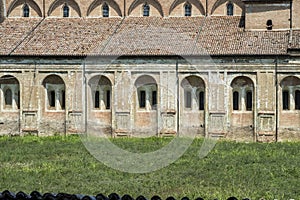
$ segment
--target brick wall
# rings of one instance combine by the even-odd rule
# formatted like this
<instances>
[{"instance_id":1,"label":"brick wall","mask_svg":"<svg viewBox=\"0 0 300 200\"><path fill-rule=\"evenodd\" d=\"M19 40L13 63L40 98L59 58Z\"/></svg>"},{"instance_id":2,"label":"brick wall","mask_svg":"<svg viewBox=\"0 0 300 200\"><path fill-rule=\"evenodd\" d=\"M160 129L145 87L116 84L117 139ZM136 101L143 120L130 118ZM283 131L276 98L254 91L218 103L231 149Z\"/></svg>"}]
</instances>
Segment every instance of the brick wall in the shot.
<instances>
[{"instance_id":1,"label":"brick wall","mask_svg":"<svg viewBox=\"0 0 300 200\"><path fill-rule=\"evenodd\" d=\"M280 3L248 3L245 5L241 0L233 0L234 8L234 15L241 16L246 14L246 29L250 30L261 29L266 29L267 20L272 20L273 24L273 29L288 29L290 26L290 6L288 1ZM150 16L184 16L184 2L178 1L163 0L157 1L151 0L146 2L150 5ZM87 15L91 17L102 17L102 4L98 3L94 4L94 9L90 9L94 1L90 0L66 0L66 2L70 7L70 17L80 17L78 16L86 17ZM218 0L210 1L209 0L206 6L206 0L198 1L194 0L189 2L192 6L192 16L213 15L226 15L226 7L227 1ZM142 16L142 6L145 1L140 1L126 0L124 6L124 1L120 0L115 0L117 1L108 2L110 7L110 16L122 16L130 14L130 16ZM56 5L55 1L45 1L45 5L43 5L43 0L32 0L27 2L30 7L30 17L37 17L50 14L50 16L62 17L62 8L63 4L56 6L53 10L53 5ZM4 5L0 6L0 12L3 16L16 17L22 16L23 12L23 4L15 3L17 4L12 4L14 0L7 0ZM300 20L299 16L300 4L300 0L295 0L293 3L292 14L293 12L293 28L300 28Z\"/></svg>"},{"instance_id":2,"label":"brick wall","mask_svg":"<svg viewBox=\"0 0 300 200\"><path fill-rule=\"evenodd\" d=\"M272 4L274 5L260 3L258 4L247 4L246 7L246 11L245 28L249 30L254 29L263 29L267 30L267 22L268 20L272 20L272 25L273 23L272 29L289 29L290 25L290 21L289 20L290 16L289 5L288 3L276 4Z\"/></svg>"},{"instance_id":3,"label":"brick wall","mask_svg":"<svg viewBox=\"0 0 300 200\"><path fill-rule=\"evenodd\" d=\"M292 16L293 24L293 28L300 29L300 16L299 18L300 14L300 0L293 0Z\"/></svg>"}]
</instances>

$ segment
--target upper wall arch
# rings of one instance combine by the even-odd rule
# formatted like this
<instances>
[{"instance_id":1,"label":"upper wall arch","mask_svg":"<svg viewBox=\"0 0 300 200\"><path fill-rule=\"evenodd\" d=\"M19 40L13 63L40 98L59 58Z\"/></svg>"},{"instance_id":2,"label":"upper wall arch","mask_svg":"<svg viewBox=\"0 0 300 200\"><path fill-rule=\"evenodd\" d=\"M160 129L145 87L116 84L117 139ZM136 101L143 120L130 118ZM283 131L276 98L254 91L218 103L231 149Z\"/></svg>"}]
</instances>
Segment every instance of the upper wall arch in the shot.
<instances>
[{"instance_id":1,"label":"upper wall arch","mask_svg":"<svg viewBox=\"0 0 300 200\"><path fill-rule=\"evenodd\" d=\"M210 14L212 15L217 8L221 5L227 2L231 2L233 3L242 9L244 13L244 3L240 0L217 0L213 5L211 9L211 10Z\"/></svg>"},{"instance_id":2,"label":"upper wall arch","mask_svg":"<svg viewBox=\"0 0 300 200\"><path fill-rule=\"evenodd\" d=\"M173 10L179 5L183 3L188 2L194 6L199 10L202 15L205 15L205 10L202 4L199 0L175 0L171 5L169 11L169 16Z\"/></svg>"},{"instance_id":3,"label":"upper wall arch","mask_svg":"<svg viewBox=\"0 0 300 200\"><path fill-rule=\"evenodd\" d=\"M78 4L75 0L55 0L50 6L47 14L48 14L49 17L53 11L60 6L61 6L66 3L69 5L67 6L69 6L75 10L79 17L82 17L80 8Z\"/></svg>"},{"instance_id":4,"label":"upper wall arch","mask_svg":"<svg viewBox=\"0 0 300 200\"><path fill-rule=\"evenodd\" d=\"M42 82L42 85L46 86L46 83L57 84L62 84L66 86L64 79L60 76L56 74L50 74L45 77L44 78Z\"/></svg>"},{"instance_id":5,"label":"upper wall arch","mask_svg":"<svg viewBox=\"0 0 300 200\"><path fill-rule=\"evenodd\" d=\"M26 3L27 4L28 4L30 8L31 8L37 13L39 17L42 17L42 12L40 8L37 3L33 0L14 0L9 6L7 11L7 15L8 17L10 13L17 7Z\"/></svg>"},{"instance_id":6,"label":"upper wall arch","mask_svg":"<svg viewBox=\"0 0 300 200\"><path fill-rule=\"evenodd\" d=\"M137 77L134 84L136 88L143 86L150 85L157 85L157 81L156 80L153 76L149 75L141 75Z\"/></svg>"},{"instance_id":7,"label":"upper wall arch","mask_svg":"<svg viewBox=\"0 0 300 200\"><path fill-rule=\"evenodd\" d=\"M17 84L19 85L20 83L17 77L16 77L12 75L5 75L1 76L0 80L0 84Z\"/></svg>"},{"instance_id":8,"label":"upper wall arch","mask_svg":"<svg viewBox=\"0 0 300 200\"><path fill-rule=\"evenodd\" d=\"M254 82L250 77L242 75L243 76L237 76L232 79L231 82L230 86L233 88L238 87L246 87L244 86L250 87L254 87L255 83Z\"/></svg>"},{"instance_id":9,"label":"upper wall arch","mask_svg":"<svg viewBox=\"0 0 300 200\"><path fill-rule=\"evenodd\" d=\"M206 87L206 83L204 79L202 77L195 75L188 75L184 77L181 81L181 87L184 88L188 88L193 87L202 88L200 87L204 88Z\"/></svg>"},{"instance_id":10,"label":"upper wall arch","mask_svg":"<svg viewBox=\"0 0 300 200\"><path fill-rule=\"evenodd\" d=\"M104 75L95 75L89 79L88 83L90 86L97 85L107 85L112 86L112 80L110 80L110 78Z\"/></svg>"},{"instance_id":11,"label":"upper wall arch","mask_svg":"<svg viewBox=\"0 0 300 200\"><path fill-rule=\"evenodd\" d=\"M116 2L115 0L94 0L90 5L87 11L87 16L89 16L92 11L99 6L105 2L116 11L119 16L122 16L122 14L121 10L119 6Z\"/></svg>"},{"instance_id":12,"label":"upper wall arch","mask_svg":"<svg viewBox=\"0 0 300 200\"><path fill-rule=\"evenodd\" d=\"M280 85L281 87L288 86L300 86L300 79L298 77L294 76L289 76L285 77L280 81Z\"/></svg>"},{"instance_id":13,"label":"upper wall arch","mask_svg":"<svg viewBox=\"0 0 300 200\"><path fill-rule=\"evenodd\" d=\"M164 15L162 7L158 0L134 0L132 4L130 6L128 10L128 14L129 16L131 12L137 7L142 4L147 3L157 9L161 16L163 17Z\"/></svg>"}]
</instances>

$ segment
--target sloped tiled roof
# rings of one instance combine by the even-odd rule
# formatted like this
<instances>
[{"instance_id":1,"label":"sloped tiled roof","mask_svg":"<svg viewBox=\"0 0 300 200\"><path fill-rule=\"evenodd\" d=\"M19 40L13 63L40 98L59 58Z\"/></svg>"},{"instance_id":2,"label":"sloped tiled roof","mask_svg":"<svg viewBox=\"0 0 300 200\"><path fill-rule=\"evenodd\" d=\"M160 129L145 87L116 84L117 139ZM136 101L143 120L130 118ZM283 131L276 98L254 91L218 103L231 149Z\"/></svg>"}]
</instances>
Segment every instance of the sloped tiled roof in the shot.
<instances>
[{"instance_id":1,"label":"sloped tiled roof","mask_svg":"<svg viewBox=\"0 0 300 200\"><path fill-rule=\"evenodd\" d=\"M196 39L200 28L204 18L203 17L173 18L143 17L138 17L134 18L129 18L125 19L121 26L113 36L108 44L102 52L96 52L105 55L113 54L116 55L124 55L122 54L131 55L188 55L199 54L200 52L194 49Z\"/></svg>"},{"instance_id":2,"label":"sloped tiled roof","mask_svg":"<svg viewBox=\"0 0 300 200\"><path fill-rule=\"evenodd\" d=\"M25 39L22 43L13 53L19 55L80 55L87 54L92 51L95 45L103 45L106 41L114 31L119 23L121 22L121 18L91 18L87 19L81 18L46 18L33 32L29 37Z\"/></svg>"},{"instance_id":3,"label":"sloped tiled roof","mask_svg":"<svg viewBox=\"0 0 300 200\"><path fill-rule=\"evenodd\" d=\"M294 31L292 43L289 45L289 31L246 31L239 25L243 23L239 16L214 16L212 17L171 17L167 18L155 17L139 17L113 18L46 18L40 22L41 19L27 18L5 19L0 28L0 54L5 55L47 55L52 56L59 55L63 56L106 55L200 55L204 54L215 55L283 55L287 54L288 46L293 48L299 47L299 31Z\"/></svg>"},{"instance_id":4,"label":"sloped tiled roof","mask_svg":"<svg viewBox=\"0 0 300 200\"><path fill-rule=\"evenodd\" d=\"M239 28L241 22L239 17L211 17L206 19L205 24L200 34L198 44L203 48L207 50L210 55L270 55L274 54L279 55L287 53L287 47L289 31L244 31L243 28Z\"/></svg>"},{"instance_id":5,"label":"sloped tiled roof","mask_svg":"<svg viewBox=\"0 0 300 200\"><path fill-rule=\"evenodd\" d=\"M9 55L26 37L38 24L41 20L41 18L27 18L23 19L17 18L9 18L5 20L0 24L0 55Z\"/></svg>"},{"instance_id":6,"label":"sloped tiled roof","mask_svg":"<svg viewBox=\"0 0 300 200\"><path fill-rule=\"evenodd\" d=\"M292 31L292 37L289 46L290 49L300 49L300 30L294 30L296 31Z\"/></svg>"}]
</instances>

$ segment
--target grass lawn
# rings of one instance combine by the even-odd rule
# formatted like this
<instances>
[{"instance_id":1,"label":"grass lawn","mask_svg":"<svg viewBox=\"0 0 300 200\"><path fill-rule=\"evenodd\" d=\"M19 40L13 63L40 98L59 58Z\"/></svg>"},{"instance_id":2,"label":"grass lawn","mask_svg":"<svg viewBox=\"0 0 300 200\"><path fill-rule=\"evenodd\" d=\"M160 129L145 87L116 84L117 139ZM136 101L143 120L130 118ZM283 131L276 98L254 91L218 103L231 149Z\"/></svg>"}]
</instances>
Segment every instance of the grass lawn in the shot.
<instances>
[{"instance_id":1,"label":"grass lawn","mask_svg":"<svg viewBox=\"0 0 300 200\"><path fill-rule=\"evenodd\" d=\"M29 193L34 190L44 193L49 192L57 193L61 192L94 195L101 193L106 195L115 192L121 195L128 194L135 197L143 195L149 198L156 194L164 198L172 195L176 198L187 196L191 198L200 197L207 199L225 199L231 196L242 198L247 197L253 199L263 198L268 199L300 199L300 143L240 143L224 141L219 141L213 150L203 160L197 156L203 140L197 138L183 156L173 164L154 172L142 174L134 174L117 171L106 166L94 158L85 148L79 136L61 137L63 136L43 137L25 136L27 137L0 137L0 191L7 189L14 192L23 191ZM129 149L136 152L145 152L155 150L169 143L171 139L153 138L142 139L132 138L120 138L111 140L124 149Z\"/></svg>"}]
</instances>

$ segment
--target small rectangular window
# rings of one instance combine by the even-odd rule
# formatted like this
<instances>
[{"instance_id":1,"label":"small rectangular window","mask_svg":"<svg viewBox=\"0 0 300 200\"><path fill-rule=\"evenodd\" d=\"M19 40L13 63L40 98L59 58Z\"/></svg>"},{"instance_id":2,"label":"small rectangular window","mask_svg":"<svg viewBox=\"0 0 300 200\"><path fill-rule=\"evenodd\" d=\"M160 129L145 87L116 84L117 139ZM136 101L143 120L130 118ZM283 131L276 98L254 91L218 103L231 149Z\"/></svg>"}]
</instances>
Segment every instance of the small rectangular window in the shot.
<instances>
[{"instance_id":1,"label":"small rectangular window","mask_svg":"<svg viewBox=\"0 0 300 200\"><path fill-rule=\"evenodd\" d=\"M62 99L61 105L62 109L65 109L65 90L62 90L61 93L62 96L61 101Z\"/></svg>"},{"instance_id":2,"label":"small rectangular window","mask_svg":"<svg viewBox=\"0 0 300 200\"><path fill-rule=\"evenodd\" d=\"M204 93L202 90L199 94L199 110L204 110L204 104L205 100L204 99Z\"/></svg>"},{"instance_id":3,"label":"small rectangular window","mask_svg":"<svg viewBox=\"0 0 300 200\"><path fill-rule=\"evenodd\" d=\"M152 91L152 106L156 105L157 103L157 91Z\"/></svg>"},{"instance_id":4,"label":"small rectangular window","mask_svg":"<svg viewBox=\"0 0 300 200\"><path fill-rule=\"evenodd\" d=\"M139 102L140 108L145 108L146 104L146 93L143 89L141 92L140 90L140 95Z\"/></svg>"},{"instance_id":5,"label":"small rectangular window","mask_svg":"<svg viewBox=\"0 0 300 200\"><path fill-rule=\"evenodd\" d=\"M99 91L95 91L94 104L94 108L100 108L100 99L99 94L100 96Z\"/></svg>"},{"instance_id":6,"label":"small rectangular window","mask_svg":"<svg viewBox=\"0 0 300 200\"><path fill-rule=\"evenodd\" d=\"M11 89L7 89L5 92L5 105L13 106L12 105L12 95L13 97Z\"/></svg>"},{"instance_id":7,"label":"small rectangular window","mask_svg":"<svg viewBox=\"0 0 300 200\"><path fill-rule=\"evenodd\" d=\"M239 94L236 90L234 93L233 91L233 110L239 110Z\"/></svg>"},{"instance_id":8,"label":"small rectangular window","mask_svg":"<svg viewBox=\"0 0 300 200\"><path fill-rule=\"evenodd\" d=\"M191 91L185 91L185 108L191 108L192 106L192 96Z\"/></svg>"},{"instance_id":9,"label":"small rectangular window","mask_svg":"<svg viewBox=\"0 0 300 200\"><path fill-rule=\"evenodd\" d=\"M300 110L300 91L298 90L296 90L295 93L295 108L296 110Z\"/></svg>"},{"instance_id":10,"label":"small rectangular window","mask_svg":"<svg viewBox=\"0 0 300 200\"><path fill-rule=\"evenodd\" d=\"M49 106L51 107L55 107L55 102L56 100L55 95L55 91L53 90L49 92L49 96L50 94L49 99Z\"/></svg>"},{"instance_id":11,"label":"small rectangular window","mask_svg":"<svg viewBox=\"0 0 300 200\"><path fill-rule=\"evenodd\" d=\"M186 4L185 7L185 16L191 16L191 5L190 4Z\"/></svg>"},{"instance_id":12,"label":"small rectangular window","mask_svg":"<svg viewBox=\"0 0 300 200\"><path fill-rule=\"evenodd\" d=\"M112 91L108 90L106 92L106 109L110 109L111 105L110 106L111 98L111 92Z\"/></svg>"},{"instance_id":13,"label":"small rectangular window","mask_svg":"<svg viewBox=\"0 0 300 200\"><path fill-rule=\"evenodd\" d=\"M143 16L149 16L150 14L150 7L147 3L143 5Z\"/></svg>"},{"instance_id":14,"label":"small rectangular window","mask_svg":"<svg viewBox=\"0 0 300 200\"><path fill-rule=\"evenodd\" d=\"M19 110L20 106L20 91L18 91L17 102L17 107Z\"/></svg>"},{"instance_id":15,"label":"small rectangular window","mask_svg":"<svg viewBox=\"0 0 300 200\"><path fill-rule=\"evenodd\" d=\"M282 94L282 102L283 110L289 110L289 92L287 91L283 91Z\"/></svg>"},{"instance_id":16,"label":"small rectangular window","mask_svg":"<svg viewBox=\"0 0 300 200\"><path fill-rule=\"evenodd\" d=\"M246 94L246 110L248 111L252 111L252 91L248 91Z\"/></svg>"}]
</instances>

